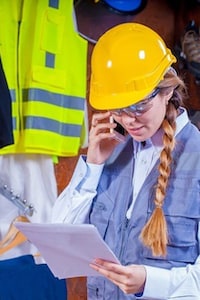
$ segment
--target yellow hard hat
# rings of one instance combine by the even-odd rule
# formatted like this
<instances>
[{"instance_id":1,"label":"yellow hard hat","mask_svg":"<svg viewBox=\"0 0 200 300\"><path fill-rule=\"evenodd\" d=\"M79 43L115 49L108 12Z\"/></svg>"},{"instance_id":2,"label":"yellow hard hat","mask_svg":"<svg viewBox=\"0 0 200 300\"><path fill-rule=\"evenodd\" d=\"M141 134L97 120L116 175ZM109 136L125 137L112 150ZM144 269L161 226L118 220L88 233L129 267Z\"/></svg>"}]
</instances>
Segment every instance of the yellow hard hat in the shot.
<instances>
[{"instance_id":1,"label":"yellow hard hat","mask_svg":"<svg viewBox=\"0 0 200 300\"><path fill-rule=\"evenodd\" d=\"M162 79L168 68L176 61L175 57L167 47L163 40L155 31L144 25L136 23L123 23L112 28L102 35L95 46L92 54L91 65L91 72L90 89L89 102L94 109L105 110L127 107L140 101L148 95L149 95Z\"/></svg>"}]
</instances>

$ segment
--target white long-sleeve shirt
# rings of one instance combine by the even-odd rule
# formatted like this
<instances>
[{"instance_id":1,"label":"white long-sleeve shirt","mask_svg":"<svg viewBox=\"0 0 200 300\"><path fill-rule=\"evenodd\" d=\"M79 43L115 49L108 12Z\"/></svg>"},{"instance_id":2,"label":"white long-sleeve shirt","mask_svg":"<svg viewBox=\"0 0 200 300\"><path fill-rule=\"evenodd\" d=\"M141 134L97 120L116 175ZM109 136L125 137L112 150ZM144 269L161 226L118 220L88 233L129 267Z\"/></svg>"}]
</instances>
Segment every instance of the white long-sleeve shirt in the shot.
<instances>
[{"instance_id":1,"label":"white long-sleeve shirt","mask_svg":"<svg viewBox=\"0 0 200 300\"><path fill-rule=\"evenodd\" d=\"M85 164L85 159L82 155L79 160L70 183L58 198L54 207L52 219L53 222L80 223L84 222L93 200L96 194L96 190L104 165ZM200 300L200 255L194 265L187 265L186 267L174 268L170 270L147 266L145 266L147 275L143 296L139 299L155 299L162 300L171 299L176 300L180 299L189 300ZM134 155L135 159L135 167L133 179L133 201L127 212L127 217L130 218L132 210L134 209L134 202L139 191L143 183L141 179L145 179L154 165L159 156L162 149L161 136L161 132L158 132L151 140L147 141L146 146L142 148L141 144L134 141L134 147L135 151ZM186 125L189 120L186 111L184 110L177 119L177 127L176 134ZM200 232L198 235L200 240Z\"/></svg>"}]
</instances>

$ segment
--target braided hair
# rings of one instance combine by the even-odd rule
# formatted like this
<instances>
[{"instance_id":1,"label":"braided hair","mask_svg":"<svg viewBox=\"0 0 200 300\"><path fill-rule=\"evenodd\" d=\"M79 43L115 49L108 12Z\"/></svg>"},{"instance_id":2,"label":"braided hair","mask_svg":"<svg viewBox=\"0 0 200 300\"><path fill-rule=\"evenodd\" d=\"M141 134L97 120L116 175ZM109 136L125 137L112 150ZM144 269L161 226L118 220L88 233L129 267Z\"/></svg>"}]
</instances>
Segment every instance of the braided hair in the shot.
<instances>
[{"instance_id":1,"label":"braided hair","mask_svg":"<svg viewBox=\"0 0 200 300\"><path fill-rule=\"evenodd\" d=\"M160 93L164 93L169 88L173 90L172 96L167 105L166 114L161 126L162 126L164 132L163 137L163 144L164 146L160 154L160 162L158 168L159 174L155 191L155 196L154 201L155 207L153 212L150 218L144 227L142 231L140 236L142 241L144 245L150 248L154 256L166 256L166 252L168 240L168 233L166 220L162 209L165 197L166 190L171 169L170 167L172 162L172 156L171 154L175 146L175 140L176 120L179 110L179 106L182 105L183 107L184 100L187 96L187 90L185 85L183 81L176 73L174 69L170 68L158 86L161 90L160 89Z\"/></svg>"}]
</instances>

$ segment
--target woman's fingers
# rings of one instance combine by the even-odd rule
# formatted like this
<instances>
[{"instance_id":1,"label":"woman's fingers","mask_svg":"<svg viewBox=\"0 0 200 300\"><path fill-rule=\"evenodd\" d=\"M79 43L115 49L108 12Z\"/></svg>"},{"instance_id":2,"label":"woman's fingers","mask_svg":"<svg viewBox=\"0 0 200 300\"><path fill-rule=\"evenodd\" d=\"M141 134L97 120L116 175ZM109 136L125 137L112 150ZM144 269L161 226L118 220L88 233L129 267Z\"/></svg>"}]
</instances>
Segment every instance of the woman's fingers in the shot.
<instances>
[{"instance_id":1,"label":"woman's fingers","mask_svg":"<svg viewBox=\"0 0 200 300\"><path fill-rule=\"evenodd\" d=\"M90 265L92 268L107 278L115 284L122 290L126 293L136 293L142 290L146 279L146 272L144 267L142 266L135 265L123 266L122 265L106 261L100 259L96 259L94 263Z\"/></svg>"}]
</instances>

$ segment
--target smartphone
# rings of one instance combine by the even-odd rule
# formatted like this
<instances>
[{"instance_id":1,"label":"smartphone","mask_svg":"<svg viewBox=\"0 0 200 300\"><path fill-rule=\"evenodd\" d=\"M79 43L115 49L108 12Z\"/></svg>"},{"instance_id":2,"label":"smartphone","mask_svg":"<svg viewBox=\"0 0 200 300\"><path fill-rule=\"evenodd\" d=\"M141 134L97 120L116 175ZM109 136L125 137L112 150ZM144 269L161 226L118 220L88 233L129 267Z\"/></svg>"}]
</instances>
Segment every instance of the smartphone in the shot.
<instances>
[{"instance_id":1,"label":"smartphone","mask_svg":"<svg viewBox=\"0 0 200 300\"><path fill-rule=\"evenodd\" d=\"M123 142L124 140L125 142L125 137L126 133L125 129L122 126L122 125L115 121L113 117L111 115L110 118L110 123L116 123L117 125L114 129L110 129L110 131L111 133L116 132L116 139Z\"/></svg>"},{"instance_id":2,"label":"smartphone","mask_svg":"<svg viewBox=\"0 0 200 300\"><path fill-rule=\"evenodd\" d=\"M114 123L118 124L117 125L114 130L121 134L121 135L125 136L125 129L122 127L123 126L114 120Z\"/></svg>"}]
</instances>

